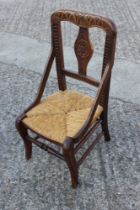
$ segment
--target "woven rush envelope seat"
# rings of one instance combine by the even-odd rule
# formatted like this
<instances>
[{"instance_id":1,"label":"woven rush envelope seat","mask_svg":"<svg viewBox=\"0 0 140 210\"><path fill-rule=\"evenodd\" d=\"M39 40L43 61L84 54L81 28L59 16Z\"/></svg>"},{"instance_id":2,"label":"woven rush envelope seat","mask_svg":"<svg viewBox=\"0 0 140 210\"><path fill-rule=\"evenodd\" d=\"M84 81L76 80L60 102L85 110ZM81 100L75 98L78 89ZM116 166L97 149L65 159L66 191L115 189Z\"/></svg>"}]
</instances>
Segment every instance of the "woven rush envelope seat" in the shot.
<instances>
[{"instance_id":1,"label":"woven rush envelope seat","mask_svg":"<svg viewBox=\"0 0 140 210\"><path fill-rule=\"evenodd\" d=\"M64 141L67 136L72 137L77 133L85 122L89 114L91 107L94 102L93 98L73 90L67 90L63 91L60 91L55 93L50 96L49 96L38 105L33 108L28 112L27 111L26 116L23 120L23 123L33 131L37 133L58 143L63 144ZM96 112L92 121L92 124L96 122L96 121L100 116L103 110L103 109L99 104L96 111Z\"/></svg>"}]
</instances>

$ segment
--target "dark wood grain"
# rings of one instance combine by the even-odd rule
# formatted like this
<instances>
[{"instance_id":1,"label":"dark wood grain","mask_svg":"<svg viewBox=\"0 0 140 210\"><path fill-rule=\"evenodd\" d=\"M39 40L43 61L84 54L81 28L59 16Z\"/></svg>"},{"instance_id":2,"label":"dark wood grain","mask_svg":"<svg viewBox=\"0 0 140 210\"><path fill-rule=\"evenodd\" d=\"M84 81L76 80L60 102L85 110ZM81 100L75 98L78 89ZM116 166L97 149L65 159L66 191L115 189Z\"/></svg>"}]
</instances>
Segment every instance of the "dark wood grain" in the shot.
<instances>
[{"instance_id":1,"label":"dark wood grain","mask_svg":"<svg viewBox=\"0 0 140 210\"><path fill-rule=\"evenodd\" d=\"M86 75L87 70L87 66L89 61L92 56L93 52L93 48L89 38L89 32L87 28L84 28L80 27L79 30L78 36L75 43L74 47L76 56L78 61L78 66L79 74Z\"/></svg>"}]
</instances>

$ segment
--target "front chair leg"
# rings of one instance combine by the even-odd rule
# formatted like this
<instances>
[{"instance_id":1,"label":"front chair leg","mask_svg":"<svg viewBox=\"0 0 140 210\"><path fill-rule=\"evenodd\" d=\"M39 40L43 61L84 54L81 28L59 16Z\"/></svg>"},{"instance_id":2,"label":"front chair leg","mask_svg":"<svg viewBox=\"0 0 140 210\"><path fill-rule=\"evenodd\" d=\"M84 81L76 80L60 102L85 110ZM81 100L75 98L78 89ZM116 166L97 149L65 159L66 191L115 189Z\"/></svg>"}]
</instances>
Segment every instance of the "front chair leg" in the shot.
<instances>
[{"instance_id":1,"label":"front chair leg","mask_svg":"<svg viewBox=\"0 0 140 210\"><path fill-rule=\"evenodd\" d=\"M110 141L111 138L110 137L108 126L108 121L107 112L103 112L101 118L102 119L101 124L104 135L105 141Z\"/></svg>"},{"instance_id":2,"label":"front chair leg","mask_svg":"<svg viewBox=\"0 0 140 210\"><path fill-rule=\"evenodd\" d=\"M72 186L74 188L76 188L78 184L78 169L74 153L74 145L72 139L66 139L64 142L63 147L63 151L64 157L70 171L71 176Z\"/></svg>"},{"instance_id":3,"label":"front chair leg","mask_svg":"<svg viewBox=\"0 0 140 210\"><path fill-rule=\"evenodd\" d=\"M25 156L28 161L30 159L32 155L32 142L27 139L28 134L27 131L27 130L24 126L20 120L17 120L16 123L16 127L19 133L23 140L25 148Z\"/></svg>"}]
</instances>

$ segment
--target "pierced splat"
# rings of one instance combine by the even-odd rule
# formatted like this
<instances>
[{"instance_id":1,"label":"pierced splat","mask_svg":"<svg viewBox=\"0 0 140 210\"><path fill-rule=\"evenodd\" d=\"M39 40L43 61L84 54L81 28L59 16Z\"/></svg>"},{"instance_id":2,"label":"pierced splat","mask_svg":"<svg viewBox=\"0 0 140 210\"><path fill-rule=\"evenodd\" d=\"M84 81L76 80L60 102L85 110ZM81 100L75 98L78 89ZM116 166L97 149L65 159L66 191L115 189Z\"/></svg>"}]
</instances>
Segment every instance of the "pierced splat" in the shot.
<instances>
[{"instance_id":1,"label":"pierced splat","mask_svg":"<svg viewBox=\"0 0 140 210\"><path fill-rule=\"evenodd\" d=\"M92 57L93 53L93 47L90 41L89 36L89 32L87 28L83 28L81 27L80 26L78 36L75 43L74 47L76 56L78 61L78 66L79 74L81 74L86 75L87 67L88 64L91 57Z\"/></svg>"}]
</instances>

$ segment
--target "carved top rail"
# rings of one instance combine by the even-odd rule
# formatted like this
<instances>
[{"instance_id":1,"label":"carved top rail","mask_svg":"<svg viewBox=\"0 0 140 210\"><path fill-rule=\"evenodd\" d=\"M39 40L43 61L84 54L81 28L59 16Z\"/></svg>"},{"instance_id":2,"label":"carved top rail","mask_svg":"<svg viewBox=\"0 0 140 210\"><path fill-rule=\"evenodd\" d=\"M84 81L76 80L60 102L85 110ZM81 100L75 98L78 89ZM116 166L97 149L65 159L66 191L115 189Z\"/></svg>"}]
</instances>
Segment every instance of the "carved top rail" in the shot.
<instances>
[{"instance_id":1,"label":"carved top rail","mask_svg":"<svg viewBox=\"0 0 140 210\"><path fill-rule=\"evenodd\" d=\"M57 73L59 88L61 90L65 90L66 88L66 82L65 77L66 75L73 76L77 79L79 78L72 73L70 72L64 72L65 68L64 63L63 49L63 45L61 31L61 21L68 21L78 26L79 28L78 36L77 37L74 46L74 48L78 63L78 72L80 76L80 79L84 81L84 80L88 81L89 83L89 79L87 80L87 67L90 60L93 55L94 51L92 43L90 41L89 32L89 28L96 27L101 29L105 31L106 32L106 36L105 40L103 60L102 71L102 76L106 67L109 63L110 67L112 67L114 62L115 51L116 43L116 38L117 32L115 24L109 19L101 16L85 13L69 10L58 10L53 13L51 17L52 37L52 45L54 52L56 63L57 69ZM112 68L109 68L110 74L111 76L111 70ZM90 80L90 84L94 84ZM105 96L104 94L103 99Z\"/></svg>"},{"instance_id":2,"label":"carved top rail","mask_svg":"<svg viewBox=\"0 0 140 210\"><path fill-rule=\"evenodd\" d=\"M71 22L76 25L80 27L86 28L97 27L101 28L107 32L113 33L116 32L116 28L113 22L109 19L104 17L91 14L85 13L69 10L58 10L52 14L51 21L54 23L61 21L67 21Z\"/></svg>"}]
</instances>

